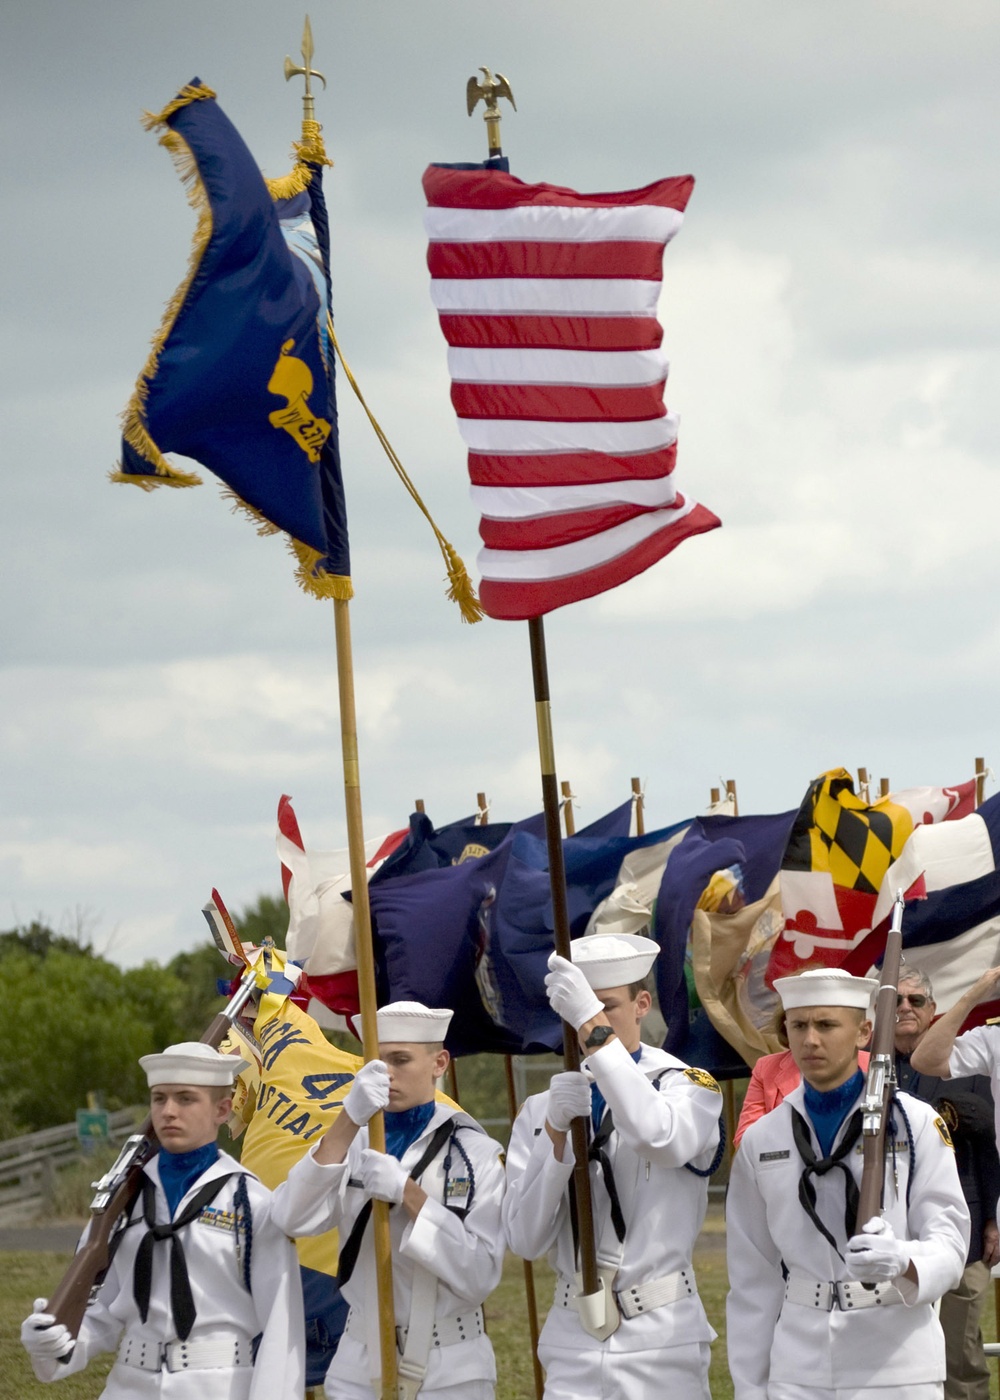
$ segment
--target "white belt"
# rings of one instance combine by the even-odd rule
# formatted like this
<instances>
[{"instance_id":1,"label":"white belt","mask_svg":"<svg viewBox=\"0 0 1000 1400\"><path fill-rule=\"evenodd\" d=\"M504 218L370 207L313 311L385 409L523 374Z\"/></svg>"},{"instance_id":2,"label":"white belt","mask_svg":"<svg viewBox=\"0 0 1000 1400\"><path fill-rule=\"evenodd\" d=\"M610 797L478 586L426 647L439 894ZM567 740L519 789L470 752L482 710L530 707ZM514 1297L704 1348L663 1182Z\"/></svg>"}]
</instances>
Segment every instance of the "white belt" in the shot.
<instances>
[{"instance_id":1,"label":"white belt","mask_svg":"<svg viewBox=\"0 0 1000 1400\"><path fill-rule=\"evenodd\" d=\"M163 1343L126 1334L120 1346L117 1359L118 1363L145 1371L159 1372L162 1368L172 1373L187 1370L247 1368L253 1366L252 1346L249 1338L242 1334L231 1332L207 1333L196 1338Z\"/></svg>"},{"instance_id":2,"label":"white belt","mask_svg":"<svg viewBox=\"0 0 1000 1400\"><path fill-rule=\"evenodd\" d=\"M676 1302L683 1298L697 1295L694 1274L686 1269L662 1277L615 1292L614 1296L620 1313L625 1319L631 1319L656 1308ZM561 1278L556 1285L554 1305L565 1308L575 1308L576 1283Z\"/></svg>"},{"instance_id":3,"label":"white belt","mask_svg":"<svg viewBox=\"0 0 1000 1400\"><path fill-rule=\"evenodd\" d=\"M837 1309L847 1312L903 1303L903 1299L898 1290L889 1282L880 1282L869 1288L860 1282L849 1280L825 1282L790 1275L786 1281L785 1296L787 1302L828 1312Z\"/></svg>"},{"instance_id":4,"label":"white belt","mask_svg":"<svg viewBox=\"0 0 1000 1400\"><path fill-rule=\"evenodd\" d=\"M484 1310L480 1307L474 1311L439 1319L435 1322L431 1339L431 1348L445 1347L485 1335ZM364 1327L354 1308L349 1311L343 1332L364 1343ZM396 1327L397 1346L401 1351L405 1345L408 1327Z\"/></svg>"}]
</instances>

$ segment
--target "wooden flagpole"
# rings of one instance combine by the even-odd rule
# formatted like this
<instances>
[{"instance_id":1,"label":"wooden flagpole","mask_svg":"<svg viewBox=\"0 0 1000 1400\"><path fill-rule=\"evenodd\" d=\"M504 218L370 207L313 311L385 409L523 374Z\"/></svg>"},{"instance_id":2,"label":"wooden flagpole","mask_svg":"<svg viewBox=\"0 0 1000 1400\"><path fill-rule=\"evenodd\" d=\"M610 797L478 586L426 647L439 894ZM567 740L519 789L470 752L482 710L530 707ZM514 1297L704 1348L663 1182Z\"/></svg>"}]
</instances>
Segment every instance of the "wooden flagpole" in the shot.
<instances>
[{"instance_id":1,"label":"wooden flagpole","mask_svg":"<svg viewBox=\"0 0 1000 1400\"><path fill-rule=\"evenodd\" d=\"M555 950L563 957L571 961L571 944L560 816L560 804L551 720L550 696L543 619L538 617L528 620L529 635L552 904ZM589 1150L587 1119L574 1118L570 1131L574 1160L573 1182L578 1223L582 1292L585 1297L600 1292L597 1264L588 1156ZM582 1058L575 1028L563 1022L563 1060L566 1071L579 1071Z\"/></svg>"},{"instance_id":2,"label":"wooden flagpole","mask_svg":"<svg viewBox=\"0 0 1000 1400\"><path fill-rule=\"evenodd\" d=\"M531 1260L523 1259L522 1264L531 1348L534 1388L536 1400L542 1400L544 1387L544 1375L538 1358L537 1351L540 1330L539 1326L533 1264ZM506 1054L504 1058L505 1081L509 1119L512 1129L518 1110L512 1055ZM477 825L485 826L489 819L489 805L485 791L479 791L477 795Z\"/></svg>"},{"instance_id":3,"label":"wooden flagpole","mask_svg":"<svg viewBox=\"0 0 1000 1400\"><path fill-rule=\"evenodd\" d=\"M573 795L570 782L564 779L561 783L563 821L564 823L566 836L575 836L575 816L572 804Z\"/></svg>"},{"instance_id":4,"label":"wooden flagpole","mask_svg":"<svg viewBox=\"0 0 1000 1400\"><path fill-rule=\"evenodd\" d=\"M378 1059L377 1009L373 950L361 800L353 662L348 599L333 599L345 802L364 1060ZM396 1400L398 1384L397 1352L388 1203L373 1201L372 1223L378 1303L381 1382L381 1400ZM304 76L303 117L303 142L307 142L316 118L310 78L324 76L311 68L315 48L308 15L305 20L301 51L304 65L300 68L286 58L284 68L286 81L298 75ZM369 1121L369 1141L374 1150L386 1152L384 1118L380 1112Z\"/></svg>"},{"instance_id":5,"label":"wooden flagpole","mask_svg":"<svg viewBox=\"0 0 1000 1400\"><path fill-rule=\"evenodd\" d=\"M635 810L635 823L637 836L645 835L644 798L640 777L632 777L631 782L631 788Z\"/></svg>"},{"instance_id":6,"label":"wooden flagpole","mask_svg":"<svg viewBox=\"0 0 1000 1400\"><path fill-rule=\"evenodd\" d=\"M983 804L985 791L986 769L985 757L977 757L975 760L975 777L976 781L975 800L977 808Z\"/></svg>"},{"instance_id":7,"label":"wooden flagpole","mask_svg":"<svg viewBox=\"0 0 1000 1400\"><path fill-rule=\"evenodd\" d=\"M534 1388L536 1400L543 1400L544 1382L544 1375L538 1356L539 1326L534 1274L532 1260L522 1259L532 1358ZM505 1076L509 1116L512 1129L518 1110L512 1056L505 1055Z\"/></svg>"},{"instance_id":8,"label":"wooden flagpole","mask_svg":"<svg viewBox=\"0 0 1000 1400\"><path fill-rule=\"evenodd\" d=\"M334 609L344 782L344 789L364 1057L366 1062L378 1058L377 1010L374 961L361 801L353 663L348 600L334 599ZM397 1352L388 1203L374 1200L372 1222L378 1302L382 1400L397 1400ZM386 1152L384 1119L380 1112L369 1121L369 1142L374 1151Z\"/></svg>"}]
</instances>

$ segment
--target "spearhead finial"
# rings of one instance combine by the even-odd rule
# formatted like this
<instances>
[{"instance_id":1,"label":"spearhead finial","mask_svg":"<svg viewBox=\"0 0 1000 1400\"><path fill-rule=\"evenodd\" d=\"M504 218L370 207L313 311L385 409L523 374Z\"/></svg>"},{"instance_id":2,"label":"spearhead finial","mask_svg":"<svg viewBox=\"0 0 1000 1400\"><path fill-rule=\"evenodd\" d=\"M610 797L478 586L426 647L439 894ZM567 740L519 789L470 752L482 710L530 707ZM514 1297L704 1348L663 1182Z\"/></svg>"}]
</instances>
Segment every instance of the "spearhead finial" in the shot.
<instances>
[{"instance_id":1,"label":"spearhead finial","mask_svg":"<svg viewBox=\"0 0 1000 1400\"><path fill-rule=\"evenodd\" d=\"M487 125L489 152L490 157L499 157L502 153L500 134L501 113L498 104L498 99L502 97L507 99L516 112L516 106L509 82L502 74L493 74L490 69L481 66L479 71L484 75L482 82L474 74L467 82L467 109L470 117L480 99L484 100L485 104L484 120Z\"/></svg>"},{"instance_id":2,"label":"spearhead finial","mask_svg":"<svg viewBox=\"0 0 1000 1400\"><path fill-rule=\"evenodd\" d=\"M304 75L305 85L303 100L303 123L315 123L314 102L310 81L311 77L319 78L326 88L326 80L323 74L311 68L311 63L314 53L314 45L309 15L305 19L301 49L304 66L298 67L287 55L284 64L284 74L286 81L297 75Z\"/></svg>"}]
</instances>

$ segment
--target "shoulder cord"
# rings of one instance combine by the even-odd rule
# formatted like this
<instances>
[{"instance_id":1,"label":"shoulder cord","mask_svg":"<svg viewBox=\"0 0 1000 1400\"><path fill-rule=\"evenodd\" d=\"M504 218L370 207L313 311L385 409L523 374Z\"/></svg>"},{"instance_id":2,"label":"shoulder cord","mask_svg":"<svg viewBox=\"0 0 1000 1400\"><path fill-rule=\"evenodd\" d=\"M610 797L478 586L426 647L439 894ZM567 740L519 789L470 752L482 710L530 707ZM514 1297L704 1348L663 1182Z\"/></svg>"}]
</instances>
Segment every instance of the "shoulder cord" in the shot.
<instances>
[{"instance_id":1,"label":"shoulder cord","mask_svg":"<svg viewBox=\"0 0 1000 1400\"><path fill-rule=\"evenodd\" d=\"M236 1238L237 1260L242 1262L242 1274L244 1286L251 1293L251 1274L253 1227L252 1210L247 1187L247 1176L241 1172L234 1195L234 1211L236 1218ZM241 1251L240 1240L241 1230L243 1235L243 1246Z\"/></svg>"},{"instance_id":2,"label":"shoulder cord","mask_svg":"<svg viewBox=\"0 0 1000 1400\"><path fill-rule=\"evenodd\" d=\"M701 1169L690 1163L684 1164L684 1168L696 1176L706 1178L712 1176L718 1169L722 1162L725 1152L727 1137L724 1112L720 1112L719 1121L719 1142L711 1163L707 1168ZM654 1089L659 1090L660 1083L666 1073L679 1072L679 1066L670 1066L652 1081Z\"/></svg>"},{"instance_id":3,"label":"shoulder cord","mask_svg":"<svg viewBox=\"0 0 1000 1400\"><path fill-rule=\"evenodd\" d=\"M889 1130L891 1134L894 1181L898 1179L896 1163L896 1141L895 1126L893 1120L893 1110L898 1109L903 1121L907 1137L909 1156L909 1167L907 1175L906 1192L906 1203L908 1211L910 1204L911 1189L916 1170L916 1162L915 1141L910 1120L898 1096L894 1093L890 1101L890 1117Z\"/></svg>"},{"instance_id":4,"label":"shoulder cord","mask_svg":"<svg viewBox=\"0 0 1000 1400\"><path fill-rule=\"evenodd\" d=\"M458 1137L457 1125L453 1130L448 1142L448 1148L443 1164L444 1178L443 1205L463 1221L471 1209L475 1192L475 1173L471 1159L463 1147ZM453 1207L448 1205L448 1188L452 1157L452 1148L457 1150L464 1162L468 1173L469 1187L465 1207Z\"/></svg>"}]
</instances>

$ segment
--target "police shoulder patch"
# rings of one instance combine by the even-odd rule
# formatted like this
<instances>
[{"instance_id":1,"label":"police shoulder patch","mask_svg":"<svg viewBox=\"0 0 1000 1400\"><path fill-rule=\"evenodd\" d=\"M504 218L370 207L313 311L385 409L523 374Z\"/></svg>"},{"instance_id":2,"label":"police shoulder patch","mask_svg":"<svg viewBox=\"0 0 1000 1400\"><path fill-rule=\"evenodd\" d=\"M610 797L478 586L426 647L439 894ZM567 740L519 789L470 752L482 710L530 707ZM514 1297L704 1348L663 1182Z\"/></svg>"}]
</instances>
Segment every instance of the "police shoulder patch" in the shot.
<instances>
[{"instance_id":1,"label":"police shoulder patch","mask_svg":"<svg viewBox=\"0 0 1000 1400\"><path fill-rule=\"evenodd\" d=\"M934 1125L938 1133L942 1140L946 1145L954 1150L954 1143L949 1129L943 1118L939 1116L935 1116L934 1121Z\"/></svg>"},{"instance_id":2,"label":"police shoulder patch","mask_svg":"<svg viewBox=\"0 0 1000 1400\"><path fill-rule=\"evenodd\" d=\"M689 1067L684 1070L684 1075L691 1081L699 1086L721 1094L721 1088L715 1079L705 1070L695 1067Z\"/></svg>"}]
</instances>

